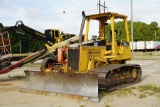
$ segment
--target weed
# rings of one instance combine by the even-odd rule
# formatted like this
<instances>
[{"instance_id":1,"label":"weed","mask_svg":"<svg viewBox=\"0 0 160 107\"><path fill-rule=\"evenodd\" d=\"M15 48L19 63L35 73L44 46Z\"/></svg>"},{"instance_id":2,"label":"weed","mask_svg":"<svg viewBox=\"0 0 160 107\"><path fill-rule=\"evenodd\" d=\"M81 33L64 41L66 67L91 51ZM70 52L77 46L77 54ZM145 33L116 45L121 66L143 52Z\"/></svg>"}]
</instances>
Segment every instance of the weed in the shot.
<instances>
[{"instance_id":1,"label":"weed","mask_svg":"<svg viewBox=\"0 0 160 107\"><path fill-rule=\"evenodd\" d=\"M133 86L129 87L132 89L136 89L138 87Z\"/></svg>"},{"instance_id":2,"label":"weed","mask_svg":"<svg viewBox=\"0 0 160 107\"><path fill-rule=\"evenodd\" d=\"M85 105L80 105L80 107L85 107Z\"/></svg>"},{"instance_id":3,"label":"weed","mask_svg":"<svg viewBox=\"0 0 160 107\"><path fill-rule=\"evenodd\" d=\"M22 76L16 75L18 76L14 76L10 77L9 75L9 78L20 79L24 79L25 77L26 76Z\"/></svg>"},{"instance_id":4,"label":"weed","mask_svg":"<svg viewBox=\"0 0 160 107\"><path fill-rule=\"evenodd\" d=\"M132 93L132 89L135 89L135 87L131 87L129 88L124 88L124 91L125 89L128 93Z\"/></svg>"},{"instance_id":5,"label":"weed","mask_svg":"<svg viewBox=\"0 0 160 107\"><path fill-rule=\"evenodd\" d=\"M117 95L117 96L122 97L126 96L127 95L128 95L127 91L122 89L121 89Z\"/></svg>"},{"instance_id":6,"label":"weed","mask_svg":"<svg viewBox=\"0 0 160 107\"><path fill-rule=\"evenodd\" d=\"M150 95L148 96L154 95L154 92L151 92L147 91L143 93Z\"/></svg>"},{"instance_id":7,"label":"weed","mask_svg":"<svg viewBox=\"0 0 160 107\"><path fill-rule=\"evenodd\" d=\"M155 93L160 93L160 87L158 87L154 85L148 84L150 85L144 85L138 86L139 91L141 92L149 90L153 91Z\"/></svg>"},{"instance_id":8,"label":"weed","mask_svg":"<svg viewBox=\"0 0 160 107\"><path fill-rule=\"evenodd\" d=\"M132 91L132 89L135 89L137 87L131 87L127 88L124 88L120 89L119 93L118 94L119 97L122 97L128 95L130 93L134 94Z\"/></svg>"},{"instance_id":9,"label":"weed","mask_svg":"<svg viewBox=\"0 0 160 107\"><path fill-rule=\"evenodd\" d=\"M145 98L147 96L144 94L140 94L138 98Z\"/></svg>"},{"instance_id":10,"label":"weed","mask_svg":"<svg viewBox=\"0 0 160 107\"><path fill-rule=\"evenodd\" d=\"M106 105L106 107L110 107L110 105Z\"/></svg>"},{"instance_id":11,"label":"weed","mask_svg":"<svg viewBox=\"0 0 160 107\"><path fill-rule=\"evenodd\" d=\"M99 97L101 97L105 96L109 93L105 91L101 91L99 95L101 96Z\"/></svg>"}]
</instances>

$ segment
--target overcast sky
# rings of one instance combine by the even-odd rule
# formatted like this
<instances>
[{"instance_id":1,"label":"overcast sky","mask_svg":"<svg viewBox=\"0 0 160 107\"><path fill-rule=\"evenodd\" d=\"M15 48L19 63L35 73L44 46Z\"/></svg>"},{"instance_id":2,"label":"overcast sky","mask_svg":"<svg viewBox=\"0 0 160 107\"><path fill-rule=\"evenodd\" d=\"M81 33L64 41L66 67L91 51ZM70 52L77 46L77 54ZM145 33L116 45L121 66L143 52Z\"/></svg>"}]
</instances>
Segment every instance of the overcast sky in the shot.
<instances>
[{"instance_id":1,"label":"overcast sky","mask_svg":"<svg viewBox=\"0 0 160 107\"><path fill-rule=\"evenodd\" d=\"M60 30L65 32L66 33L73 33L78 34L79 32L81 22L82 18L81 12L84 10L87 16L88 15L94 13L98 13L98 11L97 4L99 0L0 0L0 23L3 23L4 26L11 26L15 25L16 21L21 20L25 23L24 24L37 30L42 32L43 33L45 29L53 28L56 29L60 29ZM160 0L133 0L133 20L136 21L141 21L146 23L149 24L153 21L154 21L158 22L160 27ZM116 12L127 15L128 16L128 20L130 20L131 12L131 0L105 0L108 11L115 12ZM101 4L105 3L103 2L105 1L101 0Z\"/></svg>"}]
</instances>

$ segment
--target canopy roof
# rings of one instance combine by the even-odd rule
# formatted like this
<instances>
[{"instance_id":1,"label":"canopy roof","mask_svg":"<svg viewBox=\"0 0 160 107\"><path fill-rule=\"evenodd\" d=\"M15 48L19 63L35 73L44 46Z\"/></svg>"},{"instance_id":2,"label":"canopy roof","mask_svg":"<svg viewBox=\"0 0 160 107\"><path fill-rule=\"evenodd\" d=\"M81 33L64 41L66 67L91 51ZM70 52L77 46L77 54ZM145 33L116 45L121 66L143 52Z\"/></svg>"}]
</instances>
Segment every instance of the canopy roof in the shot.
<instances>
[{"instance_id":1,"label":"canopy roof","mask_svg":"<svg viewBox=\"0 0 160 107\"><path fill-rule=\"evenodd\" d=\"M96 20L105 19L109 20L110 18L110 17L114 15L114 19L122 19L127 18L127 16L122 14L112 12L108 12L106 13L102 13L98 14L88 15L87 18L90 19Z\"/></svg>"}]
</instances>

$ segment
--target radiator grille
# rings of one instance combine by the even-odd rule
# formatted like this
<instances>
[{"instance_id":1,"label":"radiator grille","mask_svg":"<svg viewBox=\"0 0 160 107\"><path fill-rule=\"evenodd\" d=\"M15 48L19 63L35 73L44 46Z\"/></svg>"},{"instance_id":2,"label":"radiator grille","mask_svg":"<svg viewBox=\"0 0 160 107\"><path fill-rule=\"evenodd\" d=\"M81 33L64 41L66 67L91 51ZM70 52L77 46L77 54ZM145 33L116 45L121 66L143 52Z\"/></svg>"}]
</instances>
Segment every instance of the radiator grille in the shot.
<instances>
[{"instance_id":1,"label":"radiator grille","mask_svg":"<svg viewBox=\"0 0 160 107\"><path fill-rule=\"evenodd\" d=\"M79 53L79 48L69 48L68 51L68 60L67 58L68 63L68 67L70 67L75 70L79 70L79 55L80 51Z\"/></svg>"}]
</instances>

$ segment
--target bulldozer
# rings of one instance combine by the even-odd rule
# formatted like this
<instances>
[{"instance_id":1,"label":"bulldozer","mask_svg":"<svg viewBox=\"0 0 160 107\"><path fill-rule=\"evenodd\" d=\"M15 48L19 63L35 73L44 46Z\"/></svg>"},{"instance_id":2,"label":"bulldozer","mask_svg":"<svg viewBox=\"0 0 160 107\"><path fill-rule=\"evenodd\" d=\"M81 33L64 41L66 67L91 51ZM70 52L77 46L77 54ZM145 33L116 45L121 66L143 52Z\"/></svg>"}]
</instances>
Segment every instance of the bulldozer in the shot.
<instances>
[{"instance_id":1,"label":"bulldozer","mask_svg":"<svg viewBox=\"0 0 160 107\"><path fill-rule=\"evenodd\" d=\"M129 33L128 29L127 16L122 14L111 12L96 14L86 16L84 11L82 14L82 21L79 36L79 42L65 46L66 51L64 49L63 56L65 53L66 59L65 57L66 64L56 63L53 57L48 57L43 60L41 65L40 70L25 70L26 79L24 85L21 90L21 92L27 92L40 94L44 94L56 96L60 95L69 96L76 96L82 100L87 100L95 102L99 102L99 96L98 92L101 90L112 91L124 87L135 84L141 81L142 72L140 65L136 64L127 64L126 61L131 60L131 54ZM123 39L119 40L117 34L115 27L115 21L121 19L124 23L123 25L125 34ZM91 40L89 40L90 32L94 31L97 29L90 29L90 23L93 21L97 21L100 25L97 30L100 35L96 36L93 36ZM110 21L111 31L110 35L106 34L105 28ZM66 41L64 41L59 44L62 44ZM85 27L85 34L83 31ZM54 46L50 48L57 48ZM83 40L83 34L85 35ZM62 54L57 56L60 57Z\"/></svg>"}]
</instances>

